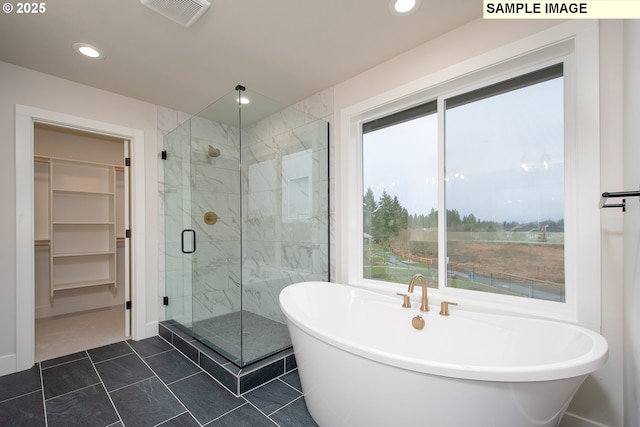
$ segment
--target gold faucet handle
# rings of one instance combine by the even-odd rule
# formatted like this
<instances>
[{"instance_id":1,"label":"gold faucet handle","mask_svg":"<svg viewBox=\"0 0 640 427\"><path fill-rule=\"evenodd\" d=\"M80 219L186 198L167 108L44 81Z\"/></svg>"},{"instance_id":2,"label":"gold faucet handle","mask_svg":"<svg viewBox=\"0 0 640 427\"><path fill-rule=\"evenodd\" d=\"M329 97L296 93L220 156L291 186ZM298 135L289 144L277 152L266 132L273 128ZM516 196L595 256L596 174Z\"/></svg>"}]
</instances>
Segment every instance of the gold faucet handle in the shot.
<instances>
[{"instance_id":1,"label":"gold faucet handle","mask_svg":"<svg viewBox=\"0 0 640 427\"><path fill-rule=\"evenodd\" d=\"M449 305L453 305L456 306L459 304L452 302L448 301L444 301L442 302L441 303L441 309L439 313L440 315L444 316L448 316L450 315L449 310Z\"/></svg>"},{"instance_id":2,"label":"gold faucet handle","mask_svg":"<svg viewBox=\"0 0 640 427\"><path fill-rule=\"evenodd\" d=\"M409 295L401 293L398 293L396 294L403 297L403 303L402 307L405 308L411 308L410 297Z\"/></svg>"}]
</instances>

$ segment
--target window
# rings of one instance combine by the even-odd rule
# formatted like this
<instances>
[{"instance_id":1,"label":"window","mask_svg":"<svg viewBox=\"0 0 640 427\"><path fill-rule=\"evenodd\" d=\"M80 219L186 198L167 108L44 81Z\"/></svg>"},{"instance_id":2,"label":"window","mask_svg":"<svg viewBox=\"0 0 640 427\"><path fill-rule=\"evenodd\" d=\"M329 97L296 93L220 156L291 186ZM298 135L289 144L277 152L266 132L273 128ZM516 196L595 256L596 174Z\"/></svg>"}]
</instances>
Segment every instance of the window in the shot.
<instances>
[{"instance_id":1,"label":"window","mask_svg":"<svg viewBox=\"0 0 640 427\"><path fill-rule=\"evenodd\" d=\"M437 145L437 125L436 103L432 102L363 124L363 239L364 247L363 278L407 284L413 274L420 273L433 279L432 284L437 280L437 253L438 249L437 216L437 172L438 168Z\"/></svg>"},{"instance_id":2,"label":"window","mask_svg":"<svg viewBox=\"0 0 640 427\"><path fill-rule=\"evenodd\" d=\"M366 279L406 284L415 273L427 276L430 287L459 289L558 302L565 302L564 205L564 174L565 118L563 63L560 62L490 84L448 95L445 89L432 101L362 123L363 264L362 277ZM443 265L447 274L437 273ZM445 283L438 283L438 277L446 279ZM447 213L439 219L439 212ZM446 248L441 255L438 248Z\"/></svg>"},{"instance_id":3,"label":"window","mask_svg":"<svg viewBox=\"0 0 640 427\"><path fill-rule=\"evenodd\" d=\"M380 187L372 187L373 196L365 200L368 188L375 179L367 178L367 152L373 152L376 134L430 120L437 123L435 134L437 162L429 161L426 152L411 154L424 156L424 170L436 177L437 201L427 211L422 228L437 233L437 247L433 244L423 253L434 257L422 264L431 286L430 302L449 300L459 303L459 309L487 310L538 316L580 323L595 330L601 325L600 313L602 286L600 210L598 206L601 191L599 81L599 32L597 22L575 20L441 69L426 74L415 80L406 80L401 73L392 73L382 87L392 88L380 93L380 86L371 85L363 99L362 90L369 79L366 75L355 87L341 86L336 108L339 113L336 165L335 281L391 295L406 289L410 269L418 266L418 246L426 246L431 236L406 233L392 237L411 250L411 258L395 254L372 234L365 235L365 203L375 206L383 195ZM531 112L514 117L512 111L503 107L506 115L490 119L518 123L524 137L531 138L543 130L545 139L539 144L528 143L531 150L518 153L516 165L498 164L476 137L481 128L475 129L471 139L456 139L455 130L468 130L472 123L463 113L465 109L484 109L485 105L532 91L535 96L543 95L543 85L556 94L534 102L547 115L562 110L555 118L562 120L542 124ZM479 225L493 233L519 233L530 248L561 251L554 259L564 270L559 279L553 278L551 268L541 255L533 258L526 273L536 279L521 283L498 282L496 275L468 265L468 253L453 253L459 240L481 238ZM536 207L520 211L532 216L516 216L517 210L512 208L514 226L486 208L498 209L497 200L512 200L525 189ZM391 191L391 184L399 185L400 179L385 184L388 196L406 210L407 221L423 218L411 209L412 202ZM475 198L472 176L494 187L491 199ZM502 241L500 248L485 254L476 262L486 265L493 262L488 255L512 254L515 245ZM403 118L402 112L435 101L436 109L428 113ZM410 195L430 199L427 185L412 186ZM562 146L549 146L555 127L562 128ZM374 166L379 169L391 164L392 157L402 146L398 143L386 151L388 162ZM539 290L558 286L553 297L545 298ZM409 175L414 169L408 166L399 170L399 176ZM399 268L390 262L390 251L402 263ZM457 216L447 219L456 210L460 219L457 230L452 229ZM551 208L556 203L564 208L561 215ZM544 164L546 159L550 174L542 175ZM421 65L427 62L416 56L411 59ZM429 216L438 218L435 226L428 222ZM434 144L425 138L422 144L428 147ZM375 256L366 256L370 244ZM529 110L512 108L521 114ZM464 198L474 198L472 206ZM465 165L466 170L454 170Z\"/></svg>"},{"instance_id":4,"label":"window","mask_svg":"<svg viewBox=\"0 0 640 427\"><path fill-rule=\"evenodd\" d=\"M564 138L563 67L561 63L486 87L445 99L445 185L447 268L447 286L487 292L554 301L564 301Z\"/></svg>"}]
</instances>

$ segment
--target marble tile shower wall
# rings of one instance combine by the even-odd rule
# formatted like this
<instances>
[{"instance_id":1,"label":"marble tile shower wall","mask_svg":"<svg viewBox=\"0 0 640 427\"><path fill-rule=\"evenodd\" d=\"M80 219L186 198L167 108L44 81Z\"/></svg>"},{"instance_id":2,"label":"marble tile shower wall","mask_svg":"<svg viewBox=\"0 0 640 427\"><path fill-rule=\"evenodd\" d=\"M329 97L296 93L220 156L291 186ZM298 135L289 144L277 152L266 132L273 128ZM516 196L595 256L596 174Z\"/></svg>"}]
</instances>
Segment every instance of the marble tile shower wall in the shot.
<instances>
[{"instance_id":1,"label":"marble tile shower wall","mask_svg":"<svg viewBox=\"0 0 640 427\"><path fill-rule=\"evenodd\" d=\"M328 216L328 147L326 122L318 120L309 114L290 107L243 130L243 184L247 191L243 192L244 219L243 238L243 307L247 310L284 323L278 302L279 292L288 284L308 280L326 280L329 254Z\"/></svg>"},{"instance_id":2,"label":"marble tile shower wall","mask_svg":"<svg viewBox=\"0 0 640 427\"><path fill-rule=\"evenodd\" d=\"M198 236L198 246L193 258L194 262L193 281L193 322L240 310L240 261L240 222L238 218L240 214L240 171L238 167L240 159L240 134L237 128L194 116L191 120L191 173L192 225ZM204 222L204 214L210 211L215 212L218 217L217 223L211 225ZM220 150L220 157L208 156L208 145Z\"/></svg>"},{"instance_id":3,"label":"marble tile shower wall","mask_svg":"<svg viewBox=\"0 0 640 427\"><path fill-rule=\"evenodd\" d=\"M331 211L327 215L327 205L317 202L327 198L326 166L329 158L333 159L334 147L316 149L325 142L317 139L318 118L333 123L333 89L329 89L298 103L285 114L277 114L243 131L243 161L247 166L242 180L245 192L242 209L245 220L243 235L245 246L243 250L244 309L260 313L277 321L283 321L278 305L278 294L285 284L303 280L326 279L303 273L317 267L326 269L327 253L334 254L330 247L332 240L327 234L326 221L330 223L330 233L333 237L333 161L329 172L330 203ZM185 156L189 138L180 141L181 151L179 155L184 161L159 160L159 279L159 297L167 295L166 280L182 284L187 291L176 289L173 293L182 294L185 298L171 298L172 314L183 314L196 320L239 310L240 253L240 173L237 168L239 152L237 129L202 119L159 107L158 112L158 153L164 149L164 136L171 132L173 138L180 138L181 132L173 132L179 123L188 124L192 137L190 156ZM308 209L290 220L276 223L276 217L291 209L282 194L287 193L290 179L297 180L295 165L289 168L293 176L280 176L274 168L294 164L312 162L313 175L308 177L313 184ZM181 230L184 209L193 209L191 226L199 236L197 254L193 273L180 254L180 235L167 236L166 227ZM214 226L204 224L204 212L214 210L220 217ZM206 153L209 144L221 150L221 156L213 159ZM164 320L164 308L160 307L160 320ZM165 181L165 167L172 178ZM329 259L330 268L336 263ZM214 235L215 239L202 239Z\"/></svg>"}]
</instances>

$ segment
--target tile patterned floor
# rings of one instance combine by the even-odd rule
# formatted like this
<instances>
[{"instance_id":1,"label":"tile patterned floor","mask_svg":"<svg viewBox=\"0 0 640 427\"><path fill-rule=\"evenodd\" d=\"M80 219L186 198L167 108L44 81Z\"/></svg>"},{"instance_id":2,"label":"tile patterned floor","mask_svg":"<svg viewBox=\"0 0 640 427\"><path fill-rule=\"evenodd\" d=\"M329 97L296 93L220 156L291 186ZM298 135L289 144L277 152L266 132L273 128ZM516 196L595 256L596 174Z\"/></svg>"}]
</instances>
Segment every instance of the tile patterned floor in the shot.
<instances>
[{"instance_id":1,"label":"tile patterned floor","mask_svg":"<svg viewBox=\"0 0 640 427\"><path fill-rule=\"evenodd\" d=\"M32 369L0 377L0 426L43 426L50 427L65 426L127 426L131 427L160 426L260 427L265 426L298 427L317 426L307 411L297 371L292 371L239 397L235 396L165 340L157 336L141 341L124 341L36 364Z\"/></svg>"}]
</instances>

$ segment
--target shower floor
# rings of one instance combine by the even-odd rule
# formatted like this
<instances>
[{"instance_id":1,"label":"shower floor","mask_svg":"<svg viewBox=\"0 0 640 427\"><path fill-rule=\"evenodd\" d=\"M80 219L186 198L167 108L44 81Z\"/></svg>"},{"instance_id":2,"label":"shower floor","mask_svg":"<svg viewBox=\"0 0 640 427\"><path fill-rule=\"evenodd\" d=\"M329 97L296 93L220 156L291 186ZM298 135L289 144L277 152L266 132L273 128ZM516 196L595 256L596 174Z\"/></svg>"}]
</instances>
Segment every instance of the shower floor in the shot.
<instances>
[{"instance_id":1,"label":"shower floor","mask_svg":"<svg viewBox=\"0 0 640 427\"><path fill-rule=\"evenodd\" d=\"M231 313L193 323L193 333L196 338L215 350L221 353L232 362L240 367L261 359L291 346L291 342L287 325L247 311Z\"/></svg>"}]
</instances>

